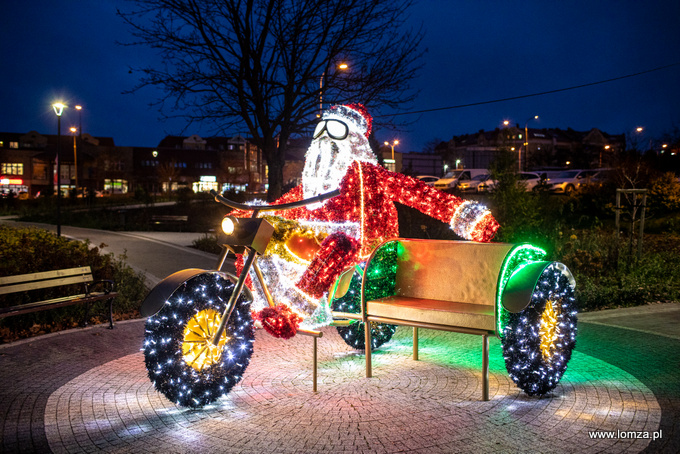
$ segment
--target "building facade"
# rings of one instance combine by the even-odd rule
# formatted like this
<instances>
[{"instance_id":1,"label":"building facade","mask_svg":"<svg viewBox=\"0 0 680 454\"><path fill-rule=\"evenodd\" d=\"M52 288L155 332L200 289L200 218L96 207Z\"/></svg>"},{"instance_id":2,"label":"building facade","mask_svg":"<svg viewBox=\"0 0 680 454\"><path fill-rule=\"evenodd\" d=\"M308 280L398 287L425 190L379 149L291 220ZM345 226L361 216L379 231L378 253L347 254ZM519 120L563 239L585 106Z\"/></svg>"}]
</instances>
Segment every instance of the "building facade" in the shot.
<instances>
[{"instance_id":1,"label":"building facade","mask_svg":"<svg viewBox=\"0 0 680 454\"><path fill-rule=\"evenodd\" d=\"M526 130L518 125L489 131L481 130L476 133L454 136L449 142L444 142L437 146L436 152L442 156L446 165L450 168L456 168L456 161L461 168L487 168L499 151L505 149L517 154L518 169L525 170L553 167L589 168L606 167L612 164L615 155L626 148L625 135L612 135L595 128L588 131L576 131L570 128L563 130L558 128L540 129L530 128Z\"/></svg>"},{"instance_id":2,"label":"building facade","mask_svg":"<svg viewBox=\"0 0 680 454\"><path fill-rule=\"evenodd\" d=\"M43 135L34 131L25 134L15 133L0 133L0 193L25 194L29 197L54 194L57 186L57 154L61 160L59 183L64 194L77 188L79 193L100 192L112 194L131 192L139 188L154 193L188 188L196 192L212 189L220 191L232 190L254 192L266 191L267 168L260 150L243 136L202 138L196 135L186 137L168 136L161 141L158 147L125 147L115 146L113 139L88 135Z\"/></svg>"}]
</instances>

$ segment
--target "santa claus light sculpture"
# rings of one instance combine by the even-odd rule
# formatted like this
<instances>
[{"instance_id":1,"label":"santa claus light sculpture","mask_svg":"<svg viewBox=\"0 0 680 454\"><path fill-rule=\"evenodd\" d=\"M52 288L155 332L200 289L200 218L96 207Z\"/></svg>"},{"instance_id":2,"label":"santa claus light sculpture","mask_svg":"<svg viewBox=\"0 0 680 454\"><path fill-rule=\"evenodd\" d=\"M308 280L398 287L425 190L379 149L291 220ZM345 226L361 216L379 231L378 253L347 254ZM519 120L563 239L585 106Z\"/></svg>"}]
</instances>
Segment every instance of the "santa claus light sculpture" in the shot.
<instances>
[{"instance_id":1,"label":"santa claus light sculpture","mask_svg":"<svg viewBox=\"0 0 680 454\"><path fill-rule=\"evenodd\" d=\"M274 211L266 218L277 227L278 241L273 241L260 264L286 295L287 303L304 317L310 316L341 272L366 259L373 249L387 239L399 237L399 230L395 202L414 208L434 218L449 224L456 234L468 240L486 242L492 239L499 226L489 211L484 206L429 187L416 178L389 171L379 165L368 143L372 125L371 117L361 104L331 106L323 115L313 134L313 140L306 154L301 184L279 198L273 205L302 200L339 189L339 195L314 205L282 211ZM231 215L246 217L250 212L237 210ZM238 273L243 262L241 258L237 263Z\"/></svg>"}]
</instances>

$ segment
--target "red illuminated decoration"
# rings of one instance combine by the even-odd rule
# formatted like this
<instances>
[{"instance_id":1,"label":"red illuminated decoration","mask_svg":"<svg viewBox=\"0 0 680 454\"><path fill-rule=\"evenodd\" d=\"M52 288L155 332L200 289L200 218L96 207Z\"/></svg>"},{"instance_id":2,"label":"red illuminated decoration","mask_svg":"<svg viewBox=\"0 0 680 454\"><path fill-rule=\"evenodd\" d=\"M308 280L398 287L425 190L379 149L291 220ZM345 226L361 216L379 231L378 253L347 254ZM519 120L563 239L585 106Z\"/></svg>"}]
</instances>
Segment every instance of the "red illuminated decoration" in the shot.
<instances>
[{"instance_id":1,"label":"red illuminated decoration","mask_svg":"<svg viewBox=\"0 0 680 454\"><path fill-rule=\"evenodd\" d=\"M292 311L289 307L283 304L280 304L274 307L266 307L256 314L256 318L260 320L265 330L274 337L288 339L296 335L300 322L304 319Z\"/></svg>"}]
</instances>

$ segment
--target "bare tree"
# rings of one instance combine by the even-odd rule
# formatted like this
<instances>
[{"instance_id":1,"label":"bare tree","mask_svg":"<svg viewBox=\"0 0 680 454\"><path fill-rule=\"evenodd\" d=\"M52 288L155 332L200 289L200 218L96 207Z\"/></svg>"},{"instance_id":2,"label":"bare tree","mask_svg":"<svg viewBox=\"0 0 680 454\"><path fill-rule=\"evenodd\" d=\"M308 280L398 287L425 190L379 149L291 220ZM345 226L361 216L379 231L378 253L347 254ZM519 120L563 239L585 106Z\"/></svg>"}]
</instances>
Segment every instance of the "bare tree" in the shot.
<instances>
[{"instance_id":1,"label":"bare tree","mask_svg":"<svg viewBox=\"0 0 680 454\"><path fill-rule=\"evenodd\" d=\"M376 114L382 109L399 110L417 94L409 84L419 70L421 31L407 28L408 10L414 0L133 0L138 10L119 13L130 26L137 43L159 49L163 60L163 67L144 68L140 86L157 86L165 92L159 106L166 116L182 116L191 122L211 123L215 131L225 133L235 127L246 127L255 144L263 150L269 167L269 200L281 195L286 144L289 138L309 130L320 109L320 104L361 102ZM349 67L345 72L336 66L345 61Z\"/></svg>"},{"instance_id":2,"label":"bare tree","mask_svg":"<svg viewBox=\"0 0 680 454\"><path fill-rule=\"evenodd\" d=\"M177 168L177 164L175 160L170 161L161 163L157 168L158 177L161 183L168 183L168 193L170 193L172 189L172 180L177 181L180 174Z\"/></svg>"}]
</instances>

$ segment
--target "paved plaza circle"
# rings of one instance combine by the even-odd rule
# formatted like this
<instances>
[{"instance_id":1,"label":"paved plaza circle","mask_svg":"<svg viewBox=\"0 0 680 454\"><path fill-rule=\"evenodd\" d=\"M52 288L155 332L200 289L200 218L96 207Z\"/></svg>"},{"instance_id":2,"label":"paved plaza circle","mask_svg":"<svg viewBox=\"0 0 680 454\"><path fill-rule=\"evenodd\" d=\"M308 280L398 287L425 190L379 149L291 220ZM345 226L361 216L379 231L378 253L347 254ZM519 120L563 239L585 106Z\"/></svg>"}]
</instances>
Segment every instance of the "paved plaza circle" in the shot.
<instances>
[{"instance_id":1,"label":"paved plaza circle","mask_svg":"<svg viewBox=\"0 0 680 454\"><path fill-rule=\"evenodd\" d=\"M481 337L421 329L419 362L411 360L411 329L399 328L393 340L374 354L374 378L364 379L364 356L345 345L333 328L324 328L324 337L319 340L319 392L312 393L312 338L299 335L288 341L273 338L258 329L254 354L242 380L228 395L199 411L178 407L156 391L147 376L142 352L118 358L77 376L50 395L45 412L45 434L53 452L205 452L428 452L640 452L651 440L620 436L621 432L651 433L658 430L662 412L652 392L636 378L621 369L578 351L578 344L563 380L551 395L541 398L525 396L512 382L506 372L498 339L490 340L490 402L481 401ZM618 431L619 436L609 439L592 439L588 433L593 431Z\"/></svg>"}]
</instances>

